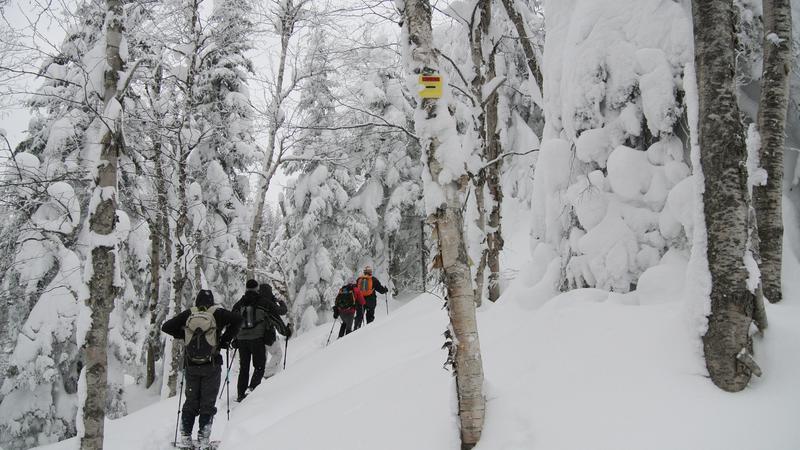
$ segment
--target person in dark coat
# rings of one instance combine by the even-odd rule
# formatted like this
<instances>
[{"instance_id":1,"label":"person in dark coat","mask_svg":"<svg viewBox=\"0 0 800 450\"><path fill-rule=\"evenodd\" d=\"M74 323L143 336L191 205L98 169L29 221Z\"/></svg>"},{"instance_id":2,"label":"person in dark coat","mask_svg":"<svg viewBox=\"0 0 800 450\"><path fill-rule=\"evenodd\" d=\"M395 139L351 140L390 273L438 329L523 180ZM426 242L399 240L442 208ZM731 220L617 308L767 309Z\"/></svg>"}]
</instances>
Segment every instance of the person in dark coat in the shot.
<instances>
[{"instance_id":1,"label":"person in dark coat","mask_svg":"<svg viewBox=\"0 0 800 450\"><path fill-rule=\"evenodd\" d=\"M354 319L357 309L361 308L362 312L365 304L365 300L359 289L355 278L352 278L343 286L340 289L333 307L333 315L334 319L341 318L341 324L338 336L340 338L352 332ZM339 296L346 295L352 295L352 300L346 303L352 302L353 306L340 306Z\"/></svg>"},{"instance_id":2,"label":"person in dark coat","mask_svg":"<svg viewBox=\"0 0 800 450\"><path fill-rule=\"evenodd\" d=\"M266 346L268 341L275 342L275 332L271 317L275 315L279 316L282 309L278 303L260 293L258 282L251 279L246 282L246 292L237 303L233 306L232 311L238 313L243 317L241 330L233 344L239 351L240 370L237 383L237 402L241 401L260 384L265 371L266 359ZM252 378L250 374L250 369L251 359L253 368Z\"/></svg>"},{"instance_id":3,"label":"person in dark coat","mask_svg":"<svg viewBox=\"0 0 800 450\"><path fill-rule=\"evenodd\" d=\"M192 434L195 418L199 416L198 439L202 445L207 445L210 438L213 418L217 411L215 405L221 379L222 356L218 353L221 348L227 348L238 332L242 316L215 304L211 290L200 290L197 295L194 307L181 312L163 324L162 331L186 343L186 327L189 317L199 312L211 312L215 323L217 348L214 349L208 362L189 361L188 351L184 351L185 399L181 415L181 444L187 447L192 447Z\"/></svg>"},{"instance_id":4,"label":"person in dark coat","mask_svg":"<svg viewBox=\"0 0 800 450\"><path fill-rule=\"evenodd\" d=\"M377 298L376 293L385 294L389 290L383 286L377 278L373 276L373 271L371 266L366 266L363 271L363 275L357 279L357 284L365 300L365 306L357 310L355 321L355 329L360 328L363 322L364 316L366 313L366 320L367 324L371 323L374 319L375 310L377 303Z\"/></svg>"}]
</instances>

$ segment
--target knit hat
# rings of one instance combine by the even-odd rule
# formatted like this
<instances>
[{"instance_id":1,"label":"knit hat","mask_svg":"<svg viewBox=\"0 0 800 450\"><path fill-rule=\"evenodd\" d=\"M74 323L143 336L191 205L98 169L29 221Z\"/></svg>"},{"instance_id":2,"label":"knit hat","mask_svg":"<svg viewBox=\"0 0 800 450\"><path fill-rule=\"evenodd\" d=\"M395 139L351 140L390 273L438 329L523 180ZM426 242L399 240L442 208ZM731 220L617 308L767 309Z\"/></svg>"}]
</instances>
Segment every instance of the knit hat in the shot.
<instances>
[{"instance_id":1,"label":"knit hat","mask_svg":"<svg viewBox=\"0 0 800 450\"><path fill-rule=\"evenodd\" d=\"M269 298L273 297L273 293L272 288L268 283L264 282L263 282L259 284L259 293L266 296L268 298Z\"/></svg>"},{"instance_id":2,"label":"knit hat","mask_svg":"<svg viewBox=\"0 0 800 450\"><path fill-rule=\"evenodd\" d=\"M195 306L201 307L208 307L214 305L214 299L212 291L204 289L199 291L196 297Z\"/></svg>"},{"instance_id":3,"label":"knit hat","mask_svg":"<svg viewBox=\"0 0 800 450\"><path fill-rule=\"evenodd\" d=\"M348 277L346 283L348 285L352 285L356 284L356 278L354 277Z\"/></svg>"},{"instance_id":4,"label":"knit hat","mask_svg":"<svg viewBox=\"0 0 800 450\"><path fill-rule=\"evenodd\" d=\"M251 279L246 282L246 290L249 291L258 292L258 288L259 286L258 282L252 279Z\"/></svg>"}]
</instances>

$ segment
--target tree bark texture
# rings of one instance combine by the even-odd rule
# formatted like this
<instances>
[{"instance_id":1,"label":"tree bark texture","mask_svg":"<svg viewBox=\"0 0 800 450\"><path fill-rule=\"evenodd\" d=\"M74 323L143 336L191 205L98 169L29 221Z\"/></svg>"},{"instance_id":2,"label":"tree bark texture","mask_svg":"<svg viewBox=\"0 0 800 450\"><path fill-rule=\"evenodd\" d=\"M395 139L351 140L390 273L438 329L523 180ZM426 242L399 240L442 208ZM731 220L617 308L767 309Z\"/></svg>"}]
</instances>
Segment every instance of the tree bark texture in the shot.
<instances>
[{"instance_id":1,"label":"tree bark texture","mask_svg":"<svg viewBox=\"0 0 800 450\"><path fill-rule=\"evenodd\" d=\"M471 85L473 96L479 104L475 106L478 112L476 119L476 125L482 157L487 164L474 178L475 195L479 217L479 226L485 238L476 275L476 304L480 306L484 291L485 273L489 268L488 291L488 299L494 302L499 298L499 256L503 246L501 223L502 190L500 186L500 174L502 161L498 160L501 150L498 130L498 97L496 89L486 95L483 87L496 76L495 47L489 37L492 13L492 1L480 1L476 3L470 32L471 42L471 53L475 75L472 80ZM485 197L487 188L490 198L488 209Z\"/></svg>"},{"instance_id":2,"label":"tree bark texture","mask_svg":"<svg viewBox=\"0 0 800 450\"><path fill-rule=\"evenodd\" d=\"M502 0L503 5L507 14L517 31L522 48L525 55L527 64L532 76L536 83L541 95L543 95L543 78L531 39L528 35L523 17L516 9L515 0Z\"/></svg>"},{"instance_id":3,"label":"tree bark texture","mask_svg":"<svg viewBox=\"0 0 800 450\"><path fill-rule=\"evenodd\" d=\"M447 292L448 311L454 336L454 367L456 379L462 449L471 449L476 445L481 435L485 412L485 400L482 393L483 373L472 284L463 232L463 222L458 180L453 180L440 185L446 199L431 216L442 264ZM431 6L427 0L407 0L398 4L404 16L404 28L408 41L403 46L411 79L415 80L418 74L431 71L438 72L439 65L433 45L431 22ZM423 160L432 180L438 180L443 168L437 154L443 136L455 134L455 121L450 117L448 129L442 130L442 123L437 114L449 114L444 102L440 111L438 99L420 99L415 116L415 123L424 154ZM438 125L432 126L434 119Z\"/></svg>"},{"instance_id":4,"label":"tree bark texture","mask_svg":"<svg viewBox=\"0 0 800 450\"><path fill-rule=\"evenodd\" d=\"M108 386L108 357L107 353L109 317L119 290L114 284L116 268L116 246L96 245L91 249L92 275L89 281L89 298L87 303L91 310L91 324L87 333L85 348L85 367L86 397L83 409L84 434L80 441L80 449L85 450L99 450L103 448L105 414ZM117 197L117 164L119 152L117 129L118 119L114 118L107 123L101 140L102 148L97 167L94 197L100 200L89 214L89 230L97 236L109 236L115 233ZM107 0L106 27L106 60L107 68L104 75L104 104L106 108L116 100L119 74L122 69L122 61L119 50L124 26L121 0Z\"/></svg>"},{"instance_id":5,"label":"tree bark texture","mask_svg":"<svg viewBox=\"0 0 800 450\"><path fill-rule=\"evenodd\" d=\"M789 77L792 55L792 32L791 5L789 0L763 0L764 35L763 48L763 67L758 118L758 129L761 141L759 156L760 164L767 172L766 185L753 187L753 198L756 210L760 244L759 251L761 259L761 280L765 297L772 303L779 302L782 298L781 282L783 226L782 217L782 203L783 160L786 118L788 105L788 91Z\"/></svg>"},{"instance_id":6,"label":"tree bark texture","mask_svg":"<svg viewBox=\"0 0 800 450\"><path fill-rule=\"evenodd\" d=\"M153 145L154 182L156 189L156 212L148 222L150 229L151 248L150 269L150 297L148 305L148 310L150 317L146 359L146 388L150 387L156 380L155 362L160 340L160 326L163 319L163 313L159 310L161 286L162 256L165 252L164 244L169 238L167 191L162 159L163 146L160 140ZM160 65L156 70L153 86L154 105L157 108L161 93L161 83L164 76ZM163 114L157 109L155 116L163 120Z\"/></svg>"},{"instance_id":7,"label":"tree bark texture","mask_svg":"<svg viewBox=\"0 0 800 450\"><path fill-rule=\"evenodd\" d=\"M711 299L711 312L708 318L708 328L703 338L705 359L712 381L723 390L734 392L745 388L751 376L750 371L737 361L736 356L743 348L752 353L752 342L748 334L754 311L755 297L747 288L748 272L744 264L744 257L748 247L748 203L747 176L745 167L746 151L743 129L736 97L735 76L735 7L732 0L693 0L694 36L699 99L699 140L705 187L703 201L708 240L707 257L712 280Z\"/></svg>"}]
</instances>

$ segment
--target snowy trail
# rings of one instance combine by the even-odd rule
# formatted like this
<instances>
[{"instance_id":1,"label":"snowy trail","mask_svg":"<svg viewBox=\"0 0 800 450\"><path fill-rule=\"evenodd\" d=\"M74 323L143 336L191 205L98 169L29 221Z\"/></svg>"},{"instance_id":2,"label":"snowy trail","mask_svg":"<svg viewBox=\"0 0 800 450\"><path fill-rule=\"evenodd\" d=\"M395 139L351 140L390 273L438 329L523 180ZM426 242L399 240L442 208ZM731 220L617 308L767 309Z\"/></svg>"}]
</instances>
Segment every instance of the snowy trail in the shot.
<instances>
[{"instance_id":1,"label":"snowy trail","mask_svg":"<svg viewBox=\"0 0 800 450\"><path fill-rule=\"evenodd\" d=\"M795 426L800 417L800 361L792 356L800 353L800 282L786 286L786 300L780 305L768 305L770 327L765 338L757 341L756 355L766 375L740 394L727 394L714 387L706 377L696 334L687 324L685 305L679 300L653 305L633 294L619 295L595 289L582 289L563 294L548 301L530 296L536 289L508 289L512 296L480 308L479 321L486 377L487 421L478 450L793 450L800 448L800 429ZM323 348L332 324L322 325L290 342L288 369L267 380L241 404L232 404L231 423L225 421L223 397L212 438L222 440L221 450L277 449L284 450L455 450L459 448L452 376L441 367L446 355L440 349L447 318L440 299L426 293L393 310L389 318L380 314L373 324ZM127 417L107 423L107 448L117 450L166 450L174 432L177 398L151 405ZM75 439L44 448L51 450L75 449ZM796 260L789 260L787 270L800 270Z\"/></svg>"}]
</instances>

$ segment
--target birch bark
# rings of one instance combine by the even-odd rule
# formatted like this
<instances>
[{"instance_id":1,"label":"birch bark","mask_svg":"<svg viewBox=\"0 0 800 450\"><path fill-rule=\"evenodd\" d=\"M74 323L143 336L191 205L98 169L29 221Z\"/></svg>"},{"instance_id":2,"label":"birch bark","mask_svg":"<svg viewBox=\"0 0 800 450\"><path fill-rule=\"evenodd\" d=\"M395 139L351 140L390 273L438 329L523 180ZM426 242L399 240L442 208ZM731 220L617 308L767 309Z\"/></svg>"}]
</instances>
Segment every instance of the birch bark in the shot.
<instances>
[{"instance_id":1,"label":"birch bark","mask_svg":"<svg viewBox=\"0 0 800 450\"><path fill-rule=\"evenodd\" d=\"M761 259L761 279L765 297L772 303L782 300L781 280L783 224L782 217L782 203L783 160L787 111L788 105L788 89L792 52L792 29L791 6L789 0L763 0L764 35L763 50L763 67L758 118L758 129L761 141L759 156L760 164L767 172L766 185L753 187L753 198L756 210L760 244L759 251Z\"/></svg>"},{"instance_id":2,"label":"birch bark","mask_svg":"<svg viewBox=\"0 0 800 450\"><path fill-rule=\"evenodd\" d=\"M743 128L737 102L735 82L735 8L733 0L693 0L694 36L699 99L699 140L705 187L703 202L708 239L707 256L712 279L711 312L708 318L708 328L703 338L705 359L712 381L723 390L734 392L745 388L751 376L750 371L736 360L740 351L752 352L752 342L748 333L755 309L755 295L749 291L746 283L749 275L744 263L745 254L748 250L748 206L747 176L745 167L746 151Z\"/></svg>"},{"instance_id":3,"label":"birch bark","mask_svg":"<svg viewBox=\"0 0 800 450\"><path fill-rule=\"evenodd\" d=\"M455 135L455 122L447 109L445 99L423 99L418 102L415 117L415 125L423 151L423 165L430 178L425 193L429 211L433 210L429 219L433 225L442 265L447 292L448 311L454 336L454 367L456 379L462 450L472 449L480 439L485 413L485 400L482 392L483 372L472 284L463 232L463 219L461 209L461 196L457 174L452 175L447 183L439 181L445 167L439 152L444 150L443 141ZM419 73L438 72L439 64L433 44L431 22L431 6L427 0L398 0L397 4L403 15L403 50L411 83L415 84ZM431 205L439 201L429 198L435 193L443 194L440 205Z\"/></svg>"},{"instance_id":4,"label":"birch bark","mask_svg":"<svg viewBox=\"0 0 800 450\"><path fill-rule=\"evenodd\" d=\"M105 414L108 386L108 363L107 346L110 314L120 288L114 284L117 270L117 244L110 244L115 231L117 202L117 164L119 152L118 117L106 117L104 124L105 129L101 139L102 151L97 162L95 184L92 201L93 208L89 212L89 228L92 239L100 242L90 242L92 273L89 283L89 298L87 303L91 310L91 324L87 333L85 348L85 372L86 394L83 409L84 433L80 440L80 449L85 450L99 450L103 449ZM104 113L115 109L111 102L117 102L117 86L123 62L120 56L120 47L124 27L123 10L121 0L106 0L106 69L104 75Z\"/></svg>"}]
</instances>

